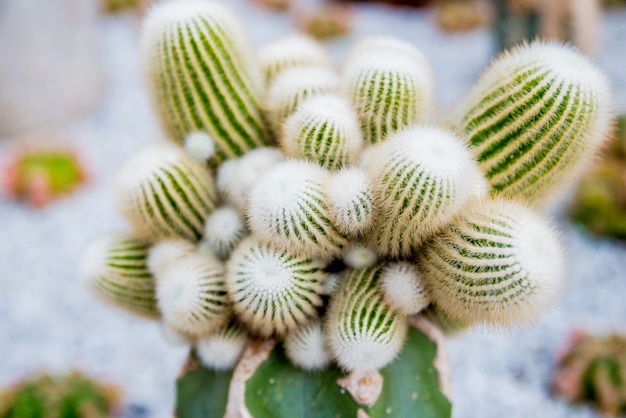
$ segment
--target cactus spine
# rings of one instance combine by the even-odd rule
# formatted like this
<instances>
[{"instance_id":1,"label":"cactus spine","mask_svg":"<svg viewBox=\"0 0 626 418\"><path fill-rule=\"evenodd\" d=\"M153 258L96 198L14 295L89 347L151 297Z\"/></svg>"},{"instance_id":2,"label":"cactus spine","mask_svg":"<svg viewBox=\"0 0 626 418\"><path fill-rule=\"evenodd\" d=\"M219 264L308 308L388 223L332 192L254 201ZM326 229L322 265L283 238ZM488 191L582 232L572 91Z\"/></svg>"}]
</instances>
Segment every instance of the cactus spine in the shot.
<instances>
[{"instance_id":1,"label":"cactus spine","mask_svg":"<svg viewBox=\"0 0 626 418\"><path fill-rule=\"evenodd\" d=\"M535 42L500 56L485 73L471 92L463 107L461 125L470 145L474 150L482 170L489 181L493 194L520 199L540 205L565 186L574 181L607 136L611 126L611 107L608 84L604 76L580 53L560 45Z\"/></svg>"},{"instance_id":2,"label":"cactus spine","mask_svg":"<svg viewBox=\"0 0 626 418\"><path fill-rule=\"evenodd\" d=\"M102 238L91 245L84 256L81 274L90 287L98 297L105 301L135 314L151 318L158 318L160 314L157 305L154 279L146 264L148 246L146 242L124 234L112 234Z\"/></svg>"},{"instance_id":3,"label":"cactus spine","mask_svg":"<svg viewBox=\"0 0 626 418\"><path fill-rule=\"evenodd\" d=\"M429 293L436 308L453 321L474 323L478 322L506 326L518 322L535 322L542 312L552 305L558 294L564 271L563 256L559 240L555 232L547 222L522 205L504 200L488 201L477 200L448 228L420 253L419 260Z\"/></svg>"},{"instance_id":4,"label":"cactus spine","mask_svg":"<svg viewBox=\"0 0 626 418\"><path fill-rule=\"evenodd\" d=\"M392 133L424 120L428 109L432 106L433 75L428 63L421 53L411 45L398 40L387 38L370 38L355 47L344 69L342 77L342 86L351 100L358 114L366 143L371 144L383 141Z\"/></svg>"},{"instance_id":5,"label":"cactus spine","mask_svg":"<svg viewBox=\"0 0 626 418\"><path fill-rule=\"evenodd\" d=\"M155 6L147 17L143 28L142 51L145 70L156 106L165 130L173 140L181 142L190 132L206 131L215 140L217 161L233 158L268 142L268 138L260 108L263 83L259 69L256 65L244 30L231 12L220 4L195 0L186 0L179 3L169 2Z\"/></svg>"},{"instance_id":6,"label":"cactus spine","mask_svg":"<svg viewBox=\"0 0 626 418\"><path fill-rule=\"evenodd\" d=\"M303 324L316 315L316 308L322 304L323 283L326 277L322 263L284 252L279 252L251 238L247 238L238 245L229 261L227 281L229 295L239 319L250 326L254 332L264 336L269 336L273 334L282 335L295 329L298 325Z\"/></svg>"}]
</instances>

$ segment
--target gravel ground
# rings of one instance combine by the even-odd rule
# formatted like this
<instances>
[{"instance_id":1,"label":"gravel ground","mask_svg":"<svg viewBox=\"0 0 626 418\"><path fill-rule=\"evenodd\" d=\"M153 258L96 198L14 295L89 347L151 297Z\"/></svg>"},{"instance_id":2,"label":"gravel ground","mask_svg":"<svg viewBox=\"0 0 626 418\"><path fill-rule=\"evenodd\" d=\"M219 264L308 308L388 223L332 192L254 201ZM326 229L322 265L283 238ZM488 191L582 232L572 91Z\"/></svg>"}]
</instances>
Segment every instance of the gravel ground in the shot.
<instances>
[{"instance_id":1,"label":"gravel ground","mask_svg":"<svg viewBox=\"0 0 626 418\"><path fill-rule=\"evenodd\" d=\"M161 136L144 91L138 67L136 22L131 16L105 17L100 24L107 88L99 107L87 117L61 132L71 138L89 163L92 180L75 196L58 202L42 211L35 211L13 203L0 202L0 266L0 386L15 381L26 373L42 369L62 371L75 367L122 385L128 404L145 405L153 417L171 416L174 399L174 380L186 353L185 347L167 345L156 324L132 317L95 301L78 280L77 267L84 247L103 233L124 228L124 223L114 210L110 181L119 166L144 144ZM476 332L450 339L448 347L453 367L454 416L459 418L480 417L594 417L594 411L584 407L573 408L550 396L547 389L555 352L573 326L583 326L595 331L606 331L623 327L626 322L626 244L595 239L560 221L570 258L570 272L562 303L536 327L504 333ZM478 31L460 36L441 33L423 12L401 12L369 5L355 16L355 30L348 38L329 44L334 56L338 58L354 38L369 34L391 33L417 44L432 61L437 75L437 98L441 105L450 104L463 93L491 58L492 44L488 32ZM605 42L598 60L614 82L619 109L626 110L626 50L626 13L620 12L606 17ZM291 27L281 15L265 11L250 10L243 0L229 2L243 17L256 45L260 45L286 32ZM13 143L0 141L0 155L6 155Z\"/></svg>"}]
</instances>

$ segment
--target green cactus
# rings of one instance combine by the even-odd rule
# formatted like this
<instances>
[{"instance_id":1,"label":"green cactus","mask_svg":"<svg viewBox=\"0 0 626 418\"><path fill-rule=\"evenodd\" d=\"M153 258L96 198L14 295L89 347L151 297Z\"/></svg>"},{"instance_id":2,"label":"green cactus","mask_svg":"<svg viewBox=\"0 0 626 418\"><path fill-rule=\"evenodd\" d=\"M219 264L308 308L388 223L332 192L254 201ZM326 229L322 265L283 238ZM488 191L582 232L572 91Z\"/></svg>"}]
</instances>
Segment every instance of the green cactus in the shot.
<instances>
[{"instance_id":1,"label":"green cactus","mask_svg":"<svg viewBox=\"0 0 626 418\"><path fill-rule=\"evenodd\" d=\"M372 38L363 41L355 47L344 69L342 77L342 86L347 93L358 114L366 143L371 144L384 141L391 133L425 120L426 114L432 107L433 74L428 62L417 49L407 43L390 38Z\"/></svg>"},{"instance_id":2,"label":"green cactus","mask_svg":"<svg viewBox=\"0 0 626 418\"><path fill-rule=\"evenodd\" d=\"M595 404L604 415L618 417L626 413L626 336L619 334L613 334L605 336L592 336L580 331L574 331L560 357L558 367L553 377L552 386L554 391L571 402L589 401Z\"/></svg>"},{"instance_id":3,"label":"green cactus","mask_svg":"<svg viewBox=\"0 0 626 418\"><path fill-rule=\"evenodd\" d=\"M483 172L489 181L493 195L518 199L541 206L578 178L606 138L611 126L612 109L609 86L605 76L590 63L581 53L561 45L536 42L504 54L491 65L468 96L462 108L459 124L476 156Z\"/></svg>"},{"instance_id":4,"label":"green cactus","mask_svg":"<svg viewBox=\"0 0 626 418\"><path fill-rule=\"evenodd\" d=\"M551 306L558 295L564 273L563 256L558 236L551 226L543 219L522 205L504 200L490 201L477 200L426 248L419 255L420 267L433 303L441 313L453 321L468 322L482 322L497 325L536 321L547 306Z\"/></svg>"},{"instance_id":5,"label":"green cactus","mask_svg":"<svg viewBox=\"0 0 626 418\"><path fill-rule=\"evenodd\" d=\"M187 155L182 149L167 143L159 143L146 149L127 163L118 177L117 198L120 211L125 214L137 234L152 240L175 237L191 240L197 240L202 236L205 219L216 206L218 197L212 176L208 169Z\"/></svg>"},{"instance_id":6,"label":"green cactus","mask_svg":"<svg viewBox=\"0 0 626 418\"><path fill-rule=\"evenodd\" d=\"M384 268L384 264L378 264L372 267L346 272L347 276L343 281L332 300L329 309L326 325L326 333L331 351L335 359L342 368L349 371L370 371L384 367L398 355L404 343L407 331L407 325L405 317L397 313L386 301L380 287L380 277Z\"/></svg>"},{"instance_id":7,"label":"green cactus","mask_svg":"<svg viewBox=\"0 0 626 418\"><path fill-rule=\"evenodd\" d=\"M93 243L87 250L81 268L81 275L88 285L99 298L107 302L138 315L150 318L159 318L160 314L157 304L154 278L147 265L148 250L149 246L145 241L136 239L126 234L110 234Z\"/></svg>"},{"instance_id":8,"label":"green cactus","mask_svg":"<svg viewBox=\"0 0 626 418\"><path fill-rule=\"evenodd\" d=\"M227 281L228 291L235 311L241 320L250 326L255 333L265 336L283 335L316 316L316 308L322 304L321 295L323 291L322 285L326 277L321 262L283 252L279 252L249 237L236 248L229 262Z\"/></svg>"},{"instance_id":9,"label":"green cactus","mask_svg":"<svg viewBox=\"0 0 626 418\"><path fill-rule=\"evenodd\" d=\"M269 139L260 108L263 88L263 81L244 30L236 18L228 9L217 3L187 0L182 4L165 3L155 6L148 15L143 28L142 47L143 63L153 98L165 131L172 140L182 142L189 133L200 131L208 132L215 142L217 162L240 156L252 149L267 143Z\"/></svg>"},{"instance_id":10,"label":"green cactus","mask_svg":"<svg viewBox=\"0 0 626 418\"><path fill-rule=\"evenodd\" d=\"M544 43L526 47L498 59L473 91L451 131L432 124L433 84L431 67L419 51L404 41L374 37L355 46L338 78L319 45L299 37L283 39L259 52L260 64L251 59L237 23L219 6L196 0L181 0L158 7L146 25L144 55L157 62L147 66L163 123L186 148L169 145L141 155L122 172L120 201L135 230L150 241L147 265L156 278L156 293L165 331L192 346L191 369L179 382L176 416L325 417L450 417L446 376L435 373L444 353L434 354L443 334L479 325L507 327L536 320L553 306L562 281L563 257L558 236L548 222L525 205L535 205L592 157L609 124L610 104L604 80L589 63L566 48ZM262 72L269 84L259 91L253 81ZM257 108L261 96L267 127ZM492 163L503 170L493 176Z\"/></svg>"}]
</instances>

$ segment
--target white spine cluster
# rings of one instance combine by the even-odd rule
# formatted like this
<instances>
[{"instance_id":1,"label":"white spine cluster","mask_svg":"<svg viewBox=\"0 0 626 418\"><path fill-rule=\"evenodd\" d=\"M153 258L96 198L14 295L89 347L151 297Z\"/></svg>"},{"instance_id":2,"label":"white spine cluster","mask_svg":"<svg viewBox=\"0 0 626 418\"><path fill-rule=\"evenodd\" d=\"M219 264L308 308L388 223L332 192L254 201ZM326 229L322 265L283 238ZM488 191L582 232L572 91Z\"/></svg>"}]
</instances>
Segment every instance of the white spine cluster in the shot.
<instances>
[{"instance_id":1,"label":"white spine cluster","mask_svg":"<svg viewBox=\"0 0 626 418\"><path fill-rule=\"evenodd\" d=\"M234 323L230 323L209 336L199 339L195 344L196 353L204 366L217 370L225 370L232 369L241 356L249 339L246 329L242 325Z\"/></svg>"},{"instance_id":2,"label":"white spine cluster","mask_svg":"<svg viewBox=\"0 0 626 418\"><path fill-rule=\"evenodd\" d=\"M366 172L357 168L345 168L337 172L333 173L326 187L326 191L331 213L331 218L334 224L340 232L350 237L363 237L372 227L375 215L375 208L374 191L369 178Z\"/></svg>"},{"instance_id":3,"label":"white spine cluster","mask_svg":"<svg viewBox=\"0 0 626 418\"><path fill-rule=\"evenodd\" d=\"M331 362L332 359L328 350L325 340L321 322L316 319L288 334L284 340L284 344L286 355L293 364L306 370L317 370L326 368Z\"/></svg>"},{"instance_id":4,"label":"white spine cluster","mask_svg":"<svg viewBox=\"0 0 626 418\"><path fill-rule=\"evenodd\" d=\"M230 207L220 207L213 212L208 218L205 224L205 229L204 240L220 259L227 259L234 248L247 234L247 228L241 215L234 209Z\"/></svg>"},{"instance_id":5,"label":"white spine cluster","mask_svg":"<svg viewBox=\"0 0 626 418\"><path fill-rule=\"evenodd\" d=\"M387 302L395 309L403 315L410 315L417 314L430 304L430 299L427 293L426 285L422 276L415 265L408 262L393 262L384 267L381 277L381 289Z\"/></svg>"}]
</instances>

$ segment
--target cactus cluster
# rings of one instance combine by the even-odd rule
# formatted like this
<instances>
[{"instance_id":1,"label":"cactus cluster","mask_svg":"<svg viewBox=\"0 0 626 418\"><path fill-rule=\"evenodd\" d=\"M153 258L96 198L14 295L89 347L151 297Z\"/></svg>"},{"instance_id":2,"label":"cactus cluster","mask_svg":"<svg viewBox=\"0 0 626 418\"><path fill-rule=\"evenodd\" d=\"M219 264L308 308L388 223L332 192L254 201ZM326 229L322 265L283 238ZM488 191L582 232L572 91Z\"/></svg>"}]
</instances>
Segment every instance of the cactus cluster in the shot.
<instances>
[{"instance_id":1,"label":"cactus cluster","mask_svg":"<svg viewBox=\"0 0 626 418\"><path fill-rule=\"evenodd\" d=\"M249 337L283 340L287 359L305 370L324 368L333 362L345 371L366 373L386 366L400 354L409 332L410 317L427 308L449 323L503 327L536 321L555 301L564 273L559 233L534 210L572 179L600 145L611 123L607 81L581 54L567 47L539 42L523 46L499 57L480 79L452 120L438 121L433 113L433 72L424 56L408 42L382 37L366 39L354 46L340 72L333 70L321 46L299 34L282 39L254 54L238 22L222 5L196 0L184 0L155 6L144 24L142 51L149 86L170 143L154 145L134 158L119 177L118 202L131 227L130 238L110 238L89 257L86 278L101 296L139 313L158 312L165 327L194 346L203 364L219 369L232 367Z\"/></svg>"}]
</instances>

